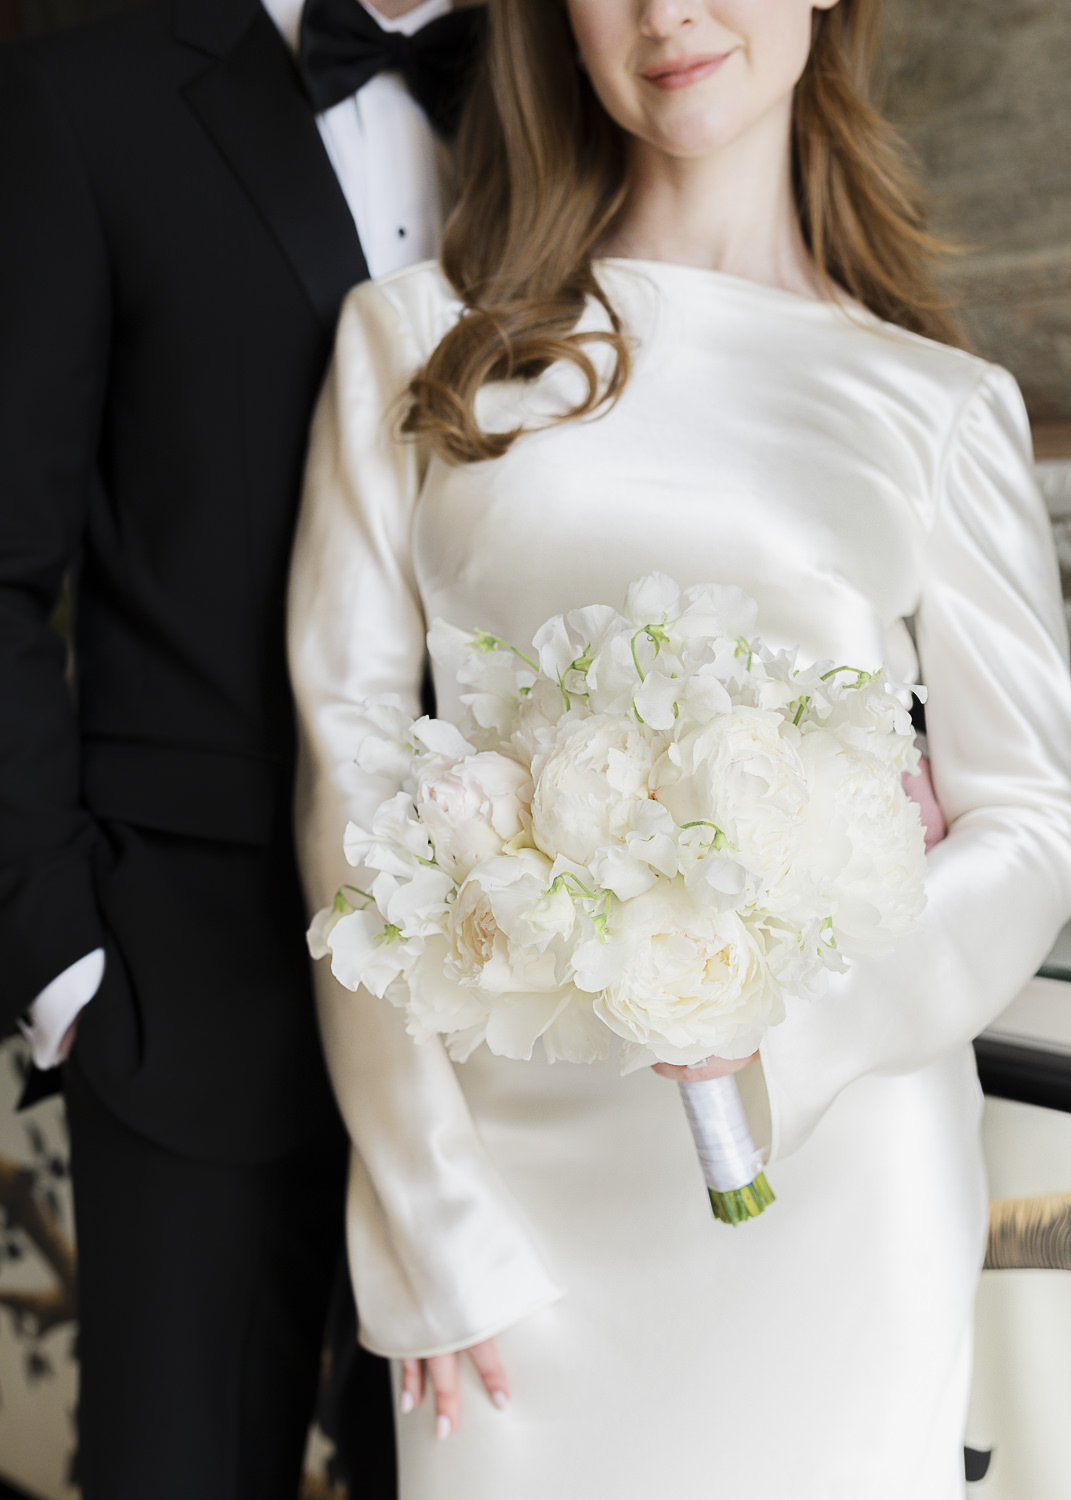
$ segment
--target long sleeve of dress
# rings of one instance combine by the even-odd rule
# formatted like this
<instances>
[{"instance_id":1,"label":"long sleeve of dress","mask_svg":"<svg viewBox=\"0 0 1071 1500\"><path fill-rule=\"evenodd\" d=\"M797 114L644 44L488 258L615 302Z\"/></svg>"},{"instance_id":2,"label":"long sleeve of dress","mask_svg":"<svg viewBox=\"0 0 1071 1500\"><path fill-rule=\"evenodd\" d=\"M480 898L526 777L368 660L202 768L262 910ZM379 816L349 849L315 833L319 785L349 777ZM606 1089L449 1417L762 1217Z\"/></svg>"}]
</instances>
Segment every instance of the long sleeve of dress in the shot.
<instances>
[{"instance_id":1,"label":"long sleeve of dress","mask_svg":"<svg viewBox=\"0 0 1071 1500\"><path fill-rule=\"evenodd\" d=\"M309 910L330 904L338 887L354 878L342 855L343 832L349 819L368 826L375 806L394 790L359 772L354 760L365 725L358 704L374 694L396 693L417 713L425 653L425 627L412 568L411 526L422 466L417 446L396 437L398 400L422 357L411 323L383 288L367 284L351 294L343 311L335 354L313 425L304 499L296 540L290 587L290 658L300 726L297 839ZM395 1356L425 1355L466 1347L507 1327L558 1296L521 1214L483 1148L454 1070L438 1038L418 1045L406 1034L402 1013L365 992L352 993L337 984L324 960L314 967L317 998L327 1063L354 1149L348 1210L348 1240L364 1344L375 1352Z\"/></svg>"},{"instance_id":2,"label":"long sleeve of dress","mask_svg":"<svg viewBox=\"0 0 1071 1500\"><path fill-rule=\"evenodd\" d=\"M771 1160L800 1147L842 1088L863 1075L912 1072L967 1044L1007 1005L1040 964L1071 908L1071 695L1066 636L1050 525L1033 477L1028 426L1017 386L1004 371L988 368L961 413L939 469L925 549L924 579L915 619L922 676L928 688L927 728L934 783L951 831L929 856L928 901L919 929L886 960L859 962L820 999L795 1002L785 1023L769 1033L761 1052L772 1123Z\"/></svg>"}]
</instances>

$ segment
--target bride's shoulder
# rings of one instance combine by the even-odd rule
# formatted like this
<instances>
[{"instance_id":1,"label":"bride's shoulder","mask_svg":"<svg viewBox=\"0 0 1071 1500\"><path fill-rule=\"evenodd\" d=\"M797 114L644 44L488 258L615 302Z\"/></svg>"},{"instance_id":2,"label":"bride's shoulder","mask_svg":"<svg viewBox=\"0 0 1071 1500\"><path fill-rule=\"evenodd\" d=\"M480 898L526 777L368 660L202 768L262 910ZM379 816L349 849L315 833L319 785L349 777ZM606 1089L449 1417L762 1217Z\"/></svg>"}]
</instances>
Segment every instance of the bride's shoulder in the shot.
<instances>
[{"instance_id":1,"label":"bride's shoulder","mask_svg":"<svg viewBox=\"0 0 1071 1500\"><path fill-rule=\"evenodd\" d=\"M394 338L402 337L416 347L425 359L446 330L461 316L462 304L438 261L426 261L359 284L348 293L341 309L338 336L341 343L354 337L365 338L378 332Z\"/></svg>"},{"instance_id":2,"label":"bride's shoulder","mask_svg":"<svg viewBox=\"0 0 1071 1500\"><path fill-rule=\"evenodd\" d=\"M988 409L1001 420L1022 421L1022 397L1014 376L1003 367L960 346L943 343L861 311L848 338L861 372L866 371L874 384L887 391L898 391L905 407L910 408L924 426L932 428L936 439L944 439L961 426L964 418L979 410Z\"/></svg>"}]
</instances>

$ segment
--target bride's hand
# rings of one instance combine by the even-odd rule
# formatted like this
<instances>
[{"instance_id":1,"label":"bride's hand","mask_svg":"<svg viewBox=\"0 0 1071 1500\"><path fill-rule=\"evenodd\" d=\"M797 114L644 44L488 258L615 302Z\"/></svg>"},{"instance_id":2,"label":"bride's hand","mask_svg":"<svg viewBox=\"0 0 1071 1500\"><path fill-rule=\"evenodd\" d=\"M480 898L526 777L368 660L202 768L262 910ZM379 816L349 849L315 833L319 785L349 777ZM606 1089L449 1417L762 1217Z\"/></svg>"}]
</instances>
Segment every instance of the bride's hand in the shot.
<instances>
[{"instance_id":1,"label":"bride's hand","mask_svg":"<svg viewBox=\"0 0 1071 1500\"><path fill-rule=\"evenodd\" d=\"M403 1414L413 1411L422 1401L428 1381L434 1391L437 1436L444 1439L458 1426L461 1408L458 1378L459 1358L456 1352L422 1359L405 1359L402 1364L402 1389L400 1407ZM509 1395L508 1381L492 1338L462 1351L473 1363L493 1404L502 1411L508 1404Z\"/></svg>"},{"instance_id":2,"label":"bride's hand","mask_svg":"<svg viewBox=\"0 0 1071 1500\"><path fill-rule=\"evenodd\" d=\"M743 1058L730 1060L713 1057L707 1059L703 1064L692 1067L685 1067L661 1063L653 1065L653 1071L666 1078L679 1082L698 1082L725 1076L741 1070L757 1059L759 1055L757 1051L749 1056Z\"/></svg>"},{"instance_id":3,"label":"bride's hand","mask_svg":"<svg viewBox=\"0 0 1071 1500\"><path fill-rule=\"evenodd\" d=\"M925 833L925 845L927 852L945 837L947 830L944 816L937 800L932 781L928 759L922 756L918 775L902 774L902 783L909 798L918 804Z\"/></svg>"}]
</instances>

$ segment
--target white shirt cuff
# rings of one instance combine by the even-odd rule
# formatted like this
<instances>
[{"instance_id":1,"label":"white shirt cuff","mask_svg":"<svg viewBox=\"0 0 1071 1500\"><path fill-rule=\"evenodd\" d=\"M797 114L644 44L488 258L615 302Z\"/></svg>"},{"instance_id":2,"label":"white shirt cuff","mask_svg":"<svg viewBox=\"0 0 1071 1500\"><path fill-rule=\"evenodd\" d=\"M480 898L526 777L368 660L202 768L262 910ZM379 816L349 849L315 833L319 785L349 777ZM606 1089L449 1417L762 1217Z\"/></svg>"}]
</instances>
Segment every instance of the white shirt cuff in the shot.
<instances>
[{"instance_id":1,"label":"white shirt cuff","mask_svg":"<svg viewBox=\"0 0 1071 1500\"><path fill-rule=\"evenodd\" d=\"M69 1027L83 1008L97 993L103 977L105 965L104 949L98 948L67 968L41 992L29 1007L26 1017L18 1022L20 1029L29 1042L34 1063L39 1069L48 1070L59 1062L59 1049Z\"/></svg>"}]
</instances>

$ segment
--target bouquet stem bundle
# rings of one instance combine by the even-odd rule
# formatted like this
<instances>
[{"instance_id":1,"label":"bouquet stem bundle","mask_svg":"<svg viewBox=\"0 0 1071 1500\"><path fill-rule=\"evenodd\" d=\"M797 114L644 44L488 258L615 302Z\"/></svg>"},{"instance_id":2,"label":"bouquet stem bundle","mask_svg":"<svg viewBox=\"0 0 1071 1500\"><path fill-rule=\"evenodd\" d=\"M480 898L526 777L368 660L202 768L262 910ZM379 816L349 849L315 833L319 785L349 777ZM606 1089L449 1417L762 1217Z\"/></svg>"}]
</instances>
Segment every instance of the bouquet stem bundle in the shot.
<instances>
[{"instance_id":1,"label":"bouquet stem bundle","mask_svg":"<svg viewBox=\"0 0 1071 1500\"><path fill-rule=\"evenodd\" d=\"M723 1222L736 1225L759 1215L776 1199L762 1171L762 1155L754 1144L743 1107L735 1077L727 1075L716 1079L680 1083L679 1088L715 1216Z\"/></svg>"}]
</instances>

